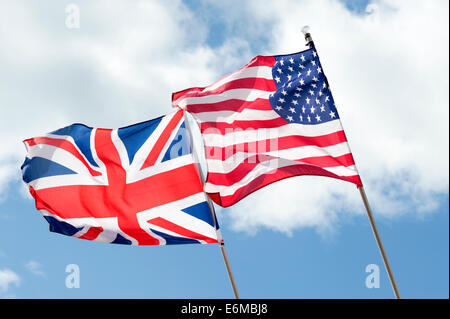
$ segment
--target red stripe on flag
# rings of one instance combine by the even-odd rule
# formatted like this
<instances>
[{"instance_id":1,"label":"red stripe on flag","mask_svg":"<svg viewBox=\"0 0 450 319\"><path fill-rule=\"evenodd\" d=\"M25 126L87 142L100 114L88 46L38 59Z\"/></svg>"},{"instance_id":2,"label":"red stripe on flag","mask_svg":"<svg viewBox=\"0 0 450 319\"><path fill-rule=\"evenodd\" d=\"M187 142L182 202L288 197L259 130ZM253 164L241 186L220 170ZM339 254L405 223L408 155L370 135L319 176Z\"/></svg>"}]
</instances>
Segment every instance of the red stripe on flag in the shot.
<instances>
[{"instance_id":1,"label":"red stripe on flag","mask_svg":"<svg viewBox=\"0 0 450 319\"><path fill-rule=\"evenodd\" d=\"M251 60L247 65L240 69L257 66L264 66L273 67L273 66L275 63L275 58L272 56L257 56Z\"/></svg>"},{"instance_id":2,"label":"red stripe on flag","mask_svg":"<svg viewBox=\"0 0 450 319\"><path fill-rule=\"evenodd\" d=\"M180 98L181 97L189 93L198 91L202 91L205 87L192 87L194 88L189 88L184 90L173 93L172 94L172 100L173 102ZM175 104L174 107L177 107Z\"/></svg>"},{"instance_id":3,"label":"red stripe on flag","mask_svg":"<svg viewBox=\"0 0 450 319\"><path fill-rule=\"evenodd\" d=\"M90 228L86 233L81 236L77 237L79 238L89 240L95 240L102 231L103 233L103 228L101 227L90 227Z\"/></svg>"},{"instance_id":4,"label":"red stripe on flag","mask_svg":"<svg viewBox=\"0 0 450 319\"><path fill-rule=\"evenodd\" d=\"M169 122L161 134L141 168L141 170L154 165L160 154L164 146L165 146L173 131L175 129L179 122L183 117L183 110L179 109L175 114Z\"/></svg>"},{"instance_id":5,"label":"red stripe on flag","mask_svg":"<svg viewBox=\"0 0 450 319\"><path fill-rule=\"evenodd\" d=\"M160 217L156 217L147 221L149 223L162 228L166 229L170 231L178 234L184 237L200 240L202 240L208 243L217 243L217 240L200 234L192 231L176 224L169 221L165 219Z\"/></svg>"},{"instance_id":6,"label":"red stripe on flag","mask_svg":"<svg viewBox=\"0 0 450 319\"><path fill-rule=\"evenodd\" d=\"M220 86L212 90L203 90L201 91L193 90L184 96L184 98L199 97L214 95L222 93L229 90L236 89L254 89L271 92L276 91L276 85L272 79L258 78L252 78L243 78L234 80L227 82Z\"/></svg>"},{"instance_id":7,"label":"red stripe on flag","mask_svg":"<svg viewBox=\"0 0 450 319\"><path fill-rule=\"evenodd\" d=\"M221 102L201 104L188 104L185 108L187 112L194 113L202 113L206 111L208 112L221 111L234 111L238 112L245 109L260 110L273 110L268 99L259 98L254 101L245 101L237 99L230 99L225 102Z\"/></svg>"},{"instance_id":8,"label":"red stripe on flag","mask_svg":"<svg viewBox=\"0 0 450 319\"><path fill-rule=\"evenodd\" d=\"M339 166L348 167L356 164L355 163L353 157L351 153L349 153L344 155L336 157L328 156L313 157L305 158L297 160L297 161L317 166L322 167L337 167Z\"/></svg>"}]
</instances>

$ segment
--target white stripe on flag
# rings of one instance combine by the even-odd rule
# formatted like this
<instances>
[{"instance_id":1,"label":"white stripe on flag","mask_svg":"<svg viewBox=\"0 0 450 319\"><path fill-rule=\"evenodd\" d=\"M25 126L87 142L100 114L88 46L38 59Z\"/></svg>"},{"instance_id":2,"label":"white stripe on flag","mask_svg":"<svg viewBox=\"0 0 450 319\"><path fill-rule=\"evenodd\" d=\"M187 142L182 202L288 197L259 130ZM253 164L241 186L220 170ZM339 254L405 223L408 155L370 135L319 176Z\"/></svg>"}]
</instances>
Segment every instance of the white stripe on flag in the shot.
<instances>
[{"instance_id":1,"label":"white stripe on flag","mask_svg":"<svg viewBox=\"0 0 450 319\"><path fill-rule=\"evenodd\" d=\"M179 107L183 108L190 104L205 104L223 102L231 99L235 99L245 101L254 101L259 98L268 99L271 92L254 89L232 89L221 93L197 97L187 97L180 101L178 104Z\"/></svg>"},{"instance_id":2,"label":"white stripe on flag","mask_svg":"<svg viewBox=\"0 0 450 319\"><path fill-rule=\"evenodd\" d=\"M262 140L273 138L279 138L287 136L299 136L312 137L324 135L337 132L342 130L342 126L340 120L334 120L325 123L312 125L307 125L296 123L288 123L280 127L243 130L237 130L230 132L225 135L217 134L217 130L211 129L203 133L203 135L205 146L209 146L224 147L236 144L256 142Z\"/></svg>"},{"instance_id":3,"label":"white stripe on flag","mask_svg":"<svg viewBox=\"0 0 450 319\"><path fill-rule=\"evenodd\" d=\"M197 120L201 122L217 122L226 123L230 124L235 121L246 121L265 120L269 120L274 119L280 117L277 113L272 110L258 110L250 109L246 108L239 112L233 111L223 111L207 112L197 113L194 115Z\"/></svg>"}]
</instances>

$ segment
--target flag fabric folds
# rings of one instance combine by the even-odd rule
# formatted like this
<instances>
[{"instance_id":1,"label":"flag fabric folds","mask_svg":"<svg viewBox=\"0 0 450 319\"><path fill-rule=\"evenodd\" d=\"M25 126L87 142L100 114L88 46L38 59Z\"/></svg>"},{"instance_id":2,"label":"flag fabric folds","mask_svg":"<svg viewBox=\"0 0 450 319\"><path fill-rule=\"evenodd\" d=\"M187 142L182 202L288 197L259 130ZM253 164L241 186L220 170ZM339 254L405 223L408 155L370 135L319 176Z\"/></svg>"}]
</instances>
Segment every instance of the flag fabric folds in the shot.
<instances>
[{"instance_id":1,"label":"flag fabric folds","mask_svg":"<svg viewBox=\"0 0 450 319\"><path fill-rule=\"evenodd\" d=\"M285 178L300 175L314 175L331 177L354 183L358 186L362 185L326 78L315 49L311 48L295 54L275 56L258 56L242 68L235 72L206 87L191 88L173 94L172 99L173 105L181 108L192 114L200 127L205 148L207 169L207 177L204 189L217 204L226 207L232 205L248 195L266 185Z\"/></svg>"},{"instance_id":2,"label":"flag fabric folds","mask_svg":"<svg viewBox=\"0 0 450 319\"><path fill-rule=\"evenodd\" d=\"M81 124L74 124L40 137L31 138L24 141L27 149L27 155L22 167L23 178L36 202L36 207L48 222L52 231L84 239L111 243L141 245L155 245L197 243L217 243L217 221L212 217L192 153L191 145L185 127L183 110L179 109L169 115L123 128L115 129L92 128Z\"/></svg>"}]
</instances>

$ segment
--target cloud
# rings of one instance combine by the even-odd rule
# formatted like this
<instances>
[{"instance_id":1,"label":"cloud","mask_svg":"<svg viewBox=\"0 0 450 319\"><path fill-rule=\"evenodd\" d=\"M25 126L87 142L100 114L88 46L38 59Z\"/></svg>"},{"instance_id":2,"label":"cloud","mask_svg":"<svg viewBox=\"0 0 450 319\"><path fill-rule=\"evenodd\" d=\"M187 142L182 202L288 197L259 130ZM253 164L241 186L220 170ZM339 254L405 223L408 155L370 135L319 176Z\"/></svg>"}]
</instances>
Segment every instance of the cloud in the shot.
<instances>
[{"instance_id":1,"label":"cloud","mask_svg":"<svg viewBox=\"0 0 450 319\"><path fill-rule=\"evenodd\" d=\"M9 186L10 182L14 179L18 178L17 173L17 167L13 164L14 160L11 159L7 160L1 160L0 158L0 180L4 182L0 182L0 203L6 196L6 192Z\"/></svg>"},{"instance_id":2,"label":"cloud","mask_svg":"<svg viewBox=\"0 0 450 319\"><path fill-rule=\"evenodd\" d=\"M370 201L376 214L391 218L402 216L422 216L439 208L439 196L448 196L449 129L448 62L448 1L371 1L366 10L350 11L338 0L306 1L280 1L262 4L258 1L230 1L224 2L202 1L199 8L174 0L169 7L164 1L136 1L132 4L121 1L77 1L80 8L80 29L68 29L65 25L65 4L2 1L0 5L0 60L2 64L0 102L0 200L13 190L10 182L20 180L20 168L25 152L20 140L77 122L99 127L119 127L169 113L171 93L188 87L206 85L244 65L255 55L292 53L304 49L304 42L300 30L303 25L310 25L317 48ZM253 233L264 227L289 234L300 227L311 227L323 232L333 229L346 215L353 216L364 212L360 197L354 186L344 182L317 177L298 177L273 184L251 195L235 206L220 211L221 216L237 230ZM220 39L212 43L217 33Z\"/></svg>"},{"instance_id":3,"label":"cloud","mask_svg":"<svg viewBox=\"0 0 450 319\"><path fill-rule=\"evenodd\" d=\"M21 280L20 279L19 275L18 275L13 271L7 268L3 268L5 269L0 269L0 294L5 296L8 292L11 284L12 285L19 286Z\"/></svg>"},{"instance_id":4,"label":"cloud","mask_svg":"<svg viewBox=\"0 0 450 319\"><path fill-rule=\"evenodd\" d=\"M447 1L372 1L362 13L349 11L340 1L323 0L319 1L278 1L261 6L259 1L248 2L240 16L233 16L233 21L249 17L251 25L255 21L264 28L259 32L267 34L271 40L264 48L267 55L297 52L305 48L301 29L302 25L310 25L313 38L330 84L345 130L370 201L376 214L391 218L407 215L422 216L439 208L441 195L448 196L449 130L449 105L448 5ZM330 228L346 214L352 215L364 212L360 197L354 186L344 182L319 178L297 177L273 184L255 193L229 209L222 211L225 218L229 217L234 228L252 233L263 227L287 233L301 227L312 227L322 231Z\"/></svg>"},{"instance_id":5,"label":"cloud","mask_svg":"<svg viewBox=\"0 0 450 319\"><path fill-rule=\"evenodd\" d=\"M205 43L207 27L198 23L195 15L180 1L172 1L169 7L164 1L136 1L132 4L121 1L79 1L80 29L70 29L66 27L65 5L48 2L36 3L22 3L15 1L1 1L0 6L0 58L2 71L0 77L2 87L0 94L0 199L5 198L11 182L20 180L20 166L24 160L25 150L21 142L25 138L39 135L76 122L98 127L119 127L157 117L172 112L171 93L196 84L208 84L221 75L219 67L236 67L234 57L246 50L245 41L233 38L228 39L214 50Z\"/></svg>"},{"instance_id":6,"label":"cloud","mask_svg":"<svg viewBox=\"0 0 450 319\"><path fill-rule=\"evenodd\" d=\"M42 271L42 266L39 262L32 260L25 264L25 268L32 273L38 276L45 276L45 274L43 270Z\"/></svg>"}]
</instances>

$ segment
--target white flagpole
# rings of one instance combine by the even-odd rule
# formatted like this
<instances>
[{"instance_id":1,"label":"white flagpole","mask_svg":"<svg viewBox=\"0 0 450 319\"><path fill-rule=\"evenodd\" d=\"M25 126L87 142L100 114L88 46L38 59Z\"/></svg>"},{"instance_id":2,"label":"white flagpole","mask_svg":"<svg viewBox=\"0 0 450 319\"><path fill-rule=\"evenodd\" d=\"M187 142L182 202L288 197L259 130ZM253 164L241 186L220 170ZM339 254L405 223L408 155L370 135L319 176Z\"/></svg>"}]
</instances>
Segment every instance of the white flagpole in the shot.
<instances>
[{"instance_id":1,"label":"white flagpole","mask_svg":"<svg viewBox=\"0 0 450 319\"><path fill-rule=\"evenodd\" d=\"M373 217L372 210L369 203L363 186L358 187L358 188L362 198L371 226L373 233L375 238L387 272L392 287L396 298L399 299L401 298L398 288L385 251L374 219ZM310 31L308 26L304 26L302 29L302 33L303 33L307 44L311 48L315 48L314 43L311 36Z\"/></svg>"},{"instance_id":2,"label":"white flagpole","mask_svg":"<svg viewBox=\"0 0 450 319\"><path fill-rule=\"evenodd\" d=\"M239 293L237 287L231 267L229 260L228 255L226 251L224 241L220 230L217 224L217 220L215 212L214 205L210 198L206 195L206 196L211 215L213 220L218 242L225 264L232 288L236 299L240 299ZM198 157L194 149L192 132L189 128L188 118L185 115L184 117L186 129L188 132L191 143L190 144L192 148L194 159L196 162L197 169L203 184L204 180L205 181Z\"/></svg>"}]
</instances>

